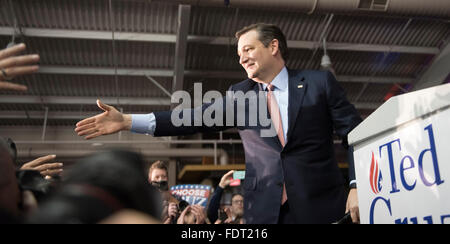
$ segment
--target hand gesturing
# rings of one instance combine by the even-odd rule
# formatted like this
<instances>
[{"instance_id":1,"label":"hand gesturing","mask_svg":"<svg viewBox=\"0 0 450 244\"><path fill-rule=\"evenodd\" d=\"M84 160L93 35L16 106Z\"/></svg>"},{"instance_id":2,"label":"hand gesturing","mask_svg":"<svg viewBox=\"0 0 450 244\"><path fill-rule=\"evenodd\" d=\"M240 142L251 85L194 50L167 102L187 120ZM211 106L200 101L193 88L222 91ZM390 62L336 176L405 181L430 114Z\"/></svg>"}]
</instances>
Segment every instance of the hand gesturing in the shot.
<instances>
[{"instance_id":1,"label":"hand gesturing","mask_svg":"<svg viewBox=\"0 0 450 244\"><path fill-rule=\"evenodd\" d=\"M85 136L85 139L91 139L103 135L113 134L122 130L129 130L131 127L131 115L126 115L119 112L118 110L111 106L104 104L99 100L97 100L97 104L99 108L103 110L104 112L100 114L83 120L77 123L75 130L79 136Z\"/></svg>"},{"instance_id":2,"label":"hand gesturing","mask_svg":"<svg viewBox=\"0 0 450 244\"><path fill-rule=\"evenodd\" d=\"M40 58L39 55L26 55L16 56L21 52L25 50L26 48L25 44L22 43L2 50L0 50L0 90L4 89L5 90L26 91L27 87L23 85L19 85L8 81L12 80L15 77L36 72L39 68L37 64Z\"/></svg>"}]
</instances>

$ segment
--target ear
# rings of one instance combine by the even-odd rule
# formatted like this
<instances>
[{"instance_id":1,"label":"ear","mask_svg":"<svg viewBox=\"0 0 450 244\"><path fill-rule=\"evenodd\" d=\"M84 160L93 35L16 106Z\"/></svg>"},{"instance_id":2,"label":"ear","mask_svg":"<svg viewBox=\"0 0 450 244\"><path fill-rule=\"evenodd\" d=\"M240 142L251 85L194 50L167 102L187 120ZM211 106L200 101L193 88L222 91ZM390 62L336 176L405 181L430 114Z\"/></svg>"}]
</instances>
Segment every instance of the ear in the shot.
<instances>
[{"instance_id":1,"label":"ear","mask_svg":"<svg viewBox=\"0 0 450 244\"><path fill-rule=\"evenodd\" d=\"M279 54L279 41L277 39L273 39L270 43L269 46L270 46L272 50L272 54L273 56L277 55L278 52Z\"/></svg>"}]
</instances>

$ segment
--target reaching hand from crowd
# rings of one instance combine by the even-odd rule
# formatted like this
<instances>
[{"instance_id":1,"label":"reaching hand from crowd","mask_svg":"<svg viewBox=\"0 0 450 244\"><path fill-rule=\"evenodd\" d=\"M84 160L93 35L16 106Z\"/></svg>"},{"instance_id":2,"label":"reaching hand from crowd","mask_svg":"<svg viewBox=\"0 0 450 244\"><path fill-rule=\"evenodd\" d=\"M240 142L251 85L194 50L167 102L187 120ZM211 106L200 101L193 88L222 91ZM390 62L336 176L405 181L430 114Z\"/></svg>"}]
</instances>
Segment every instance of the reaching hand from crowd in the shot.
<instances>
[{"instance_id":1,"label":"reaching hand from crowd","mask_svg":"<svg viewBox=\"0 0 450 244\"><path fill-rule=\"evenodd\" d=\"M187 206L181 213L177 221L177 224L186 224L185 222L185 218L190 210L191 208L191 206Z\"/></svg>"},{"instance_id":2,"label":"reaching hand from crowd","mask_svg":"<svg viewBox=\"0 0 450 244\"><path fill-rule=\"evenodd\" d=\"M205 208L199 205L192 205L191 212L194 214L195 218L195 224L205 224L206 219L205 212Z\"/></svg>"},{"instance_id":3,"label":"reaching hand from crowd","mask_svg":"<svg viewBox=\"0 0 450 244\"><path fill-rule=\"evenodd\" d=\"M172 223L172 219L176 219L178 212L178 205L176 203L170 202L167 206L164 211L165 211L165 215L167 215L164 220L163 223L166 224L170 224Z\"/></svg>"},{"instance_id":4,"label":"reaching hand from crowd","mask_svg":"<svg viewBox=\"0 0 450 244\"><path fill-rule=\"evenodd\" d=\"M41 157L34 160L30 162L24 164L20 169L23 170L33 170L38 171L47 179L56 176L60 175L63 171L63 163L57 162L52 163L51 161L53 161L56 157L56 155L46 155L48 156Z\"/></svg>"},{"instance_id":5,"label":"reaching hand from crowd","mask_svg":"<svg viewBox=\"0 0 450 244\"><path fill-rule=\"evenodd\" d=\"M23 85L20 85L10 82L12 79L18 76L29 74L36 72L39 68L37 64L40 59L39 55L34 54L32 55L24 55L16 56L27 48L23 43L1 50L0 51L0 90L26 91L27 87Z\"/></svg>"},{"instance_id":6,"label":"reaching hand from crowd","mask_svg":"<svg viewBox=\"0 0 450 244\"><path fill-rule=\"evenodd\" d=\"M227 219L225 220L224 221L225 224L228 224L232 222L233 220L233 218L231 210L229 207L225 208L224 210L227 216Z\"/></svg>"},{"instance_id":7,"label":"reaching hand from crowd","mask_svg":"<svg viewBox=\"0 0 450 244\"><path fill-rule=\"evenodd\" d=\"M234 170L232 170L228 172L224 175L222 177L219 183L219 186L224 189L230 184Z\"/></svg>"},{"instance_id":8,"label":"reaching hand from crowd","mask_svg":"<svg viewBox=\"0 0 450 244\"><path fill-rule=\"evenodd\" d=\"M216 224L229 224L233 221L233 217L232 213L231 208L227 207L225 208L224 209L225 214L226 212L227 217L226 219L222 221L221 219L217 219L215 223Z\"/></svg>"},{"instance_id":9,"label":"reaching hand from crowd","mask_svg":"<svg viewBox=\"0 0 450 244\"><path fill-rule=\"evenodd\" d=\"M180 215L177 221L177 224L205 224L206 222L206 217L204 211L204 207L203 207L199 205L191 205L187 207L186 207L182 213Z\"/></svg>"},{"instance_id":10,"label":"reaching hand from crowd","mask_svg":"<svg viewBox=\"0 0 450 244\"><path fill-rule=\"evenodd\" d=\"M103 103L99 100L97 100L97 104L99 108L103 110L104 112L100 114L83 120L77 123L75 131L77 132L79 136L85 136L85 139L92 139L104 135L112 134L118 132L122 130L131 130L131 115L126 115L121 113L113 107Z\"/></svg>"},{"instance_id":11,"label":"reaching hand from crowd","mask_svg":"<svg viewBox=\"0 0 450 244\"><path fill-rule=\"evenodd\" d=\"M178 211L178 207L176 203L171 202L170 204L169 202L168 211L168 216L171 218L176 218Z\"/></svg>"}]
</instances>

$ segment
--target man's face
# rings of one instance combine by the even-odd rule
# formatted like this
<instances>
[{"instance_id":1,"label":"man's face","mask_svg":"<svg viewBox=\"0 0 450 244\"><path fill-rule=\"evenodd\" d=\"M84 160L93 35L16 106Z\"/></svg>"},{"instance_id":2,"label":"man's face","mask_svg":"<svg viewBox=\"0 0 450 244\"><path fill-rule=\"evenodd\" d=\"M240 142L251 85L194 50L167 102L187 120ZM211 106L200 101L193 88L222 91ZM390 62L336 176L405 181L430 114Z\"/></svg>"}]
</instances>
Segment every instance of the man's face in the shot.
<instances>
[{"instance_id":1,"label":"man's face","mask_svg":"<svg viewBox=\"0 0 450 244\"><path fill-rule=\"evenodd\" d=\"M274 60L274 52L273 47L270 43L267 48L259 39L259 34L255 29L244 34L239 38L238 45L238 54L240 58L239 62L246 71L249 79L264 79L267 74L269 66L273 64ZM275 42L278 40L274 40Z\"/></svg>"},{"instance_id":2,"label":"man's face","mask_svg":"<svg viewBox=\"0 0 450 244\"><path fill-rule=\"evenodd\" d=\"M168 181L168 178L166 170L162 169L161 169L156 168L151 171L150 180L150 182L155 182Z\"/></svg>"},{"instance_id":3,"label":"man's face","mask_svg":"<svg viewBox=\"0 0 450 244\"><path fill-rule=\"evenodd\" d=\"M239 195L235 195L232 199L232 203L231 207L232 213L236 216L241 216L243 215L244 201L243 196Z\"/></svg>"}]
</instances>

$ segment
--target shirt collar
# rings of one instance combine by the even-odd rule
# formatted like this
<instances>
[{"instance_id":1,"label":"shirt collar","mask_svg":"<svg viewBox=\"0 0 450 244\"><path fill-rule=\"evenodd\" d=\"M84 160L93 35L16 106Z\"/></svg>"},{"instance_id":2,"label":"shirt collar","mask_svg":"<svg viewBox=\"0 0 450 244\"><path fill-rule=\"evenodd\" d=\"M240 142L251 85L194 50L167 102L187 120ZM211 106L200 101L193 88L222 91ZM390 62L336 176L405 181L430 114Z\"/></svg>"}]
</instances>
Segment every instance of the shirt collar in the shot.
<instances>
[{"instance_id":1,"label":"shirt collar","mask_svg":"<svg viewBox=\"0 0 450 244\"><path fill-rule=\"evenodd\" d=\"M288 72L286 67L283 67L283 68L277 76L272 80L271 84L277 89L284 91L288 88L288 81L289 77ZM261 84L263 85L263 89L266 90L268 85L269 84Z\"/></svg>"}]
</instances>

